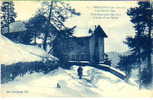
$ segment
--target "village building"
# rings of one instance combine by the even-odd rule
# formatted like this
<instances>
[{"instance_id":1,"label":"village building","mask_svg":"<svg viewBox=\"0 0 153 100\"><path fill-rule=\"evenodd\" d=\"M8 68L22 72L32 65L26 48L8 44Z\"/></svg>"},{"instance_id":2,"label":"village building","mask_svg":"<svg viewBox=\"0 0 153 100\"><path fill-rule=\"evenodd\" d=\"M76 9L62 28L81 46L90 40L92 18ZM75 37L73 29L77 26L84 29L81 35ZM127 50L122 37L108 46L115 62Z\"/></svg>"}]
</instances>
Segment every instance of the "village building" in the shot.
<instances>
[{"instance_id":1,"label":"village building","mask_svg":"<svg viewBox=\"0 0 153 100\"><path fill-rule=\"evenodd\" d=\"M56 42L57 42L53 48L55 48L54 50L55 56L56 56L61 59L59 60L66 61L89 61L91 63L104 63L104 59L105 49L104 51L105 47L104 38L107 38L107 36L106 34L100 25L96 26L95 26L94 30L90 30L91 34L90 36L82 37L77 37L73 36L69 38L61 40L61 38L60 37L56 37L58 38ZM59 40L60 42L57 41Z\"/></svg>"}]
</instances>

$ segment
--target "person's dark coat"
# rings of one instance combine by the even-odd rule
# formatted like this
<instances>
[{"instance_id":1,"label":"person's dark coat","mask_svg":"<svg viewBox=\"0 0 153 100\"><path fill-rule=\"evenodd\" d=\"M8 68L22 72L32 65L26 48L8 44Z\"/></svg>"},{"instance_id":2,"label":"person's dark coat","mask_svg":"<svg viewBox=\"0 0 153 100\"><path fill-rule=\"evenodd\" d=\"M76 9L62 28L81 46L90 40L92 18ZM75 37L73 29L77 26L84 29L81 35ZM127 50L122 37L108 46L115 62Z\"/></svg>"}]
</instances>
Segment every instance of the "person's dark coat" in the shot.
<instances>
[{"instance_id":1,"label":"person's dark coat","mask_svg":"<svg viewBox=\"0 0 153 100\"><path fill-rule=\"evenodd\" d=\"M78 73L79 79L82 79L83 72L83 68L81 67L79 67L77 71Z\"/></svg>"}]
</instances>

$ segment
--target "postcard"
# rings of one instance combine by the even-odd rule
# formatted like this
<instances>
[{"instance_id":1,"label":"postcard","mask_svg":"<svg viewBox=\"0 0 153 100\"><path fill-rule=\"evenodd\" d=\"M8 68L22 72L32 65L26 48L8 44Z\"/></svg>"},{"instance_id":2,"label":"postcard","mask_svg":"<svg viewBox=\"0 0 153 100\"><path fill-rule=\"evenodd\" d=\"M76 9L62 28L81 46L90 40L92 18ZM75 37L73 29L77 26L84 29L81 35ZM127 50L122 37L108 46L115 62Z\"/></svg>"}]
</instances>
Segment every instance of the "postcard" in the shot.
<instances>
[{"instance_id":1,"label":"postcard","mask_svg":"<svg viewBox=\"0 0 153 100\"><path fill-rule=\"evenodd\" d=\"M91 97L130 98L153 98L153 2L148 0L53 0L49 1L45 0L0 0L0 7L1 31L0 38L0 56L1 78L1 97L4 98L13 97L17 98L26 97L42 97L46 98L57 97Z\"/></svg>"}]
</instances>

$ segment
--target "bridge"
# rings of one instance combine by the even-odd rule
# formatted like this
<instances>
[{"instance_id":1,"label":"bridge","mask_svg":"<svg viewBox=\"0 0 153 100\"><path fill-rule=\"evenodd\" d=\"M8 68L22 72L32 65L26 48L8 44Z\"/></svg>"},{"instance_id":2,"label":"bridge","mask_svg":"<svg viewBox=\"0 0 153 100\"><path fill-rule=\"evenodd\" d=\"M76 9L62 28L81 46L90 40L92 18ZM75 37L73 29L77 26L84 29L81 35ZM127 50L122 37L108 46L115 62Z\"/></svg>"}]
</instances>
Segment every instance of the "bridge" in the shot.
<instances>
[{"instance_id":1,"label":"bridge","mask_svg":"<svg viewBox=\"0 0 153 100\"><path fill-rule=\"evenodd\" d=\"M101 70L109 72L114 75L123 80L126 80L126 75L122 72L108 65L104 64L94 64L84 61L80 61L78 62L74 61L70 61L68 62L69 66L75 65L80 66L86 67L84 66L90 66L98 69Z\"/></svg>"}]
</instances>

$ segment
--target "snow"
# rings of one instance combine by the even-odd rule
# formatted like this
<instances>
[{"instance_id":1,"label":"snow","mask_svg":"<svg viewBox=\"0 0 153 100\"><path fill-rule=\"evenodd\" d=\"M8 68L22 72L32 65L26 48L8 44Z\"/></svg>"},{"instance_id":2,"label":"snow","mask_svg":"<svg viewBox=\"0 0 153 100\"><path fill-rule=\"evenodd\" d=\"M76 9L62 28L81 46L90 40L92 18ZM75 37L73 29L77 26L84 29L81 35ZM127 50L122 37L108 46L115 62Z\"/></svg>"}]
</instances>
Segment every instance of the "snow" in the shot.
<instances>
[{"instance_id":1,"label":"snow","mask_svg":"<svg viewBox=\"0 0 153 100\"><path fill-rule=\"evenodd\" d=\"M133 85L131 85L121 80L115 76L107 72L99 70L98 69L87 66L83 68L83 79L78 79L77 73L76 71L78 67L79 66L73 66L70 70L66 70L61 68L54 70L47 74L37 73L28 74L28 73L22 77L16 77L15 80L8 82L10 83L2 84L2 94L5 98L7 96L16 97L28 96L31 97L42 97L63 96L88 97L86 96L95 97L152 97L153 95L153 91L151 90L147 90L143 89L139 90L137 86ZM23 93L11 93L13 91L27 91ZM10 93L6 93L9 91L10 91Z\"/></svg>"},{"instance_id":2,"label":"snow","mask_svg":"<svg viewBox=\"0 0 153 100\"><path fill-rule=\"evenodd\" d=\"M26 31L27 30L24 23L20 21L17 21L10 24L10 32L17 32Z\"/></svg>"},{"instance_id":3,"label":"snow","mask_svg":"<svg viewBox=\"0 0 153 100\"><path fill-rule=\"evenodd\" d=\"M17 44L5 37L1 35L0 36L0 64L10 65L11 64L19 62L25 62L40 61L43 59L41 58L47 56L47 53L43 50L37 47L28 45L18 44Z\"/></svg>"},{"instance_id":4,"label":"snow","mask_svg":"<svg viewBox=\"0 0 153 100\"><path fill-rule=\"evenodd\" d=\"M122 75L126 76L126 74L122 71L111 66L104 64L99 64L102 66L107 67L116 71L117 72L122 74Z\"/></svg>"}]
</instances>

